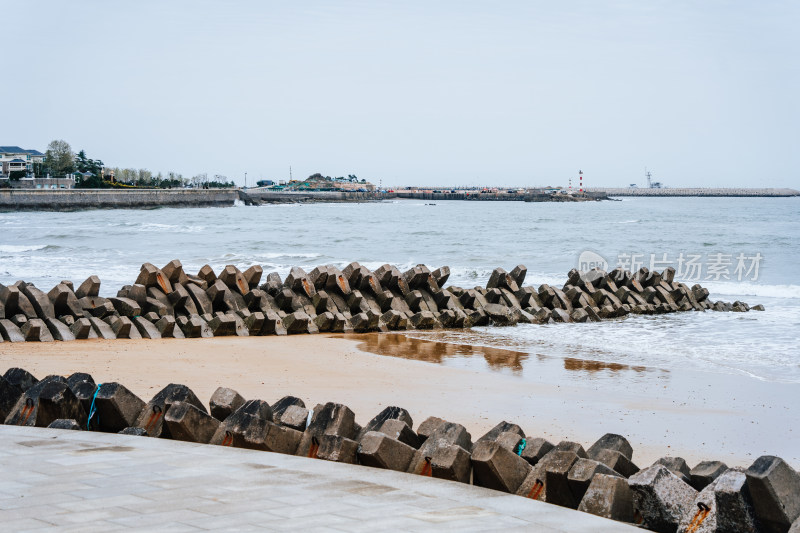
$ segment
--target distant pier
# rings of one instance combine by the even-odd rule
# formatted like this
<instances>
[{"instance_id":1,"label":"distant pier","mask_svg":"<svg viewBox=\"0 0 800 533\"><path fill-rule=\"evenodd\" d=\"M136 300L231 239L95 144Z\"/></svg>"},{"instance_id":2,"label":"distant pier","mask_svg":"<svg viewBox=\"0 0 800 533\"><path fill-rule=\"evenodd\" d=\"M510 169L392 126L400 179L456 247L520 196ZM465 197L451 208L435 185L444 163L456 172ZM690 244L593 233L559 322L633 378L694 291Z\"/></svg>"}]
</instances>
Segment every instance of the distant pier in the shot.
<instances>
[{"instance_id":1,"label":"distant pier","mask_svg":"<svg viewBox=\"0 0 800 533\"><path fill-rule=\"evenodd\" d=\"M393 196L397 198L438 201L451 200L486 201L526 201L530 202L569 201L569 197L574 197L574 201L601 200L610 197L630 196L651 197L787 197L800 196L800 191L786 188L586 188L583 194L574 190L546 188L501 188L488 190L474 189L433 189L417 188L395 190Z\"/></svg>"},{"instance_id":2,"label":"distant pier","mask_svg":"<svg viewBox=\"0 0 800 533\"><path fill-rule=\"evenodd\" d=\"M800 191L787 188L586 188L587 192L600 192L610 196L631 196L654 197L785 197L800 196Z\"/></svg>"}]
</instances>

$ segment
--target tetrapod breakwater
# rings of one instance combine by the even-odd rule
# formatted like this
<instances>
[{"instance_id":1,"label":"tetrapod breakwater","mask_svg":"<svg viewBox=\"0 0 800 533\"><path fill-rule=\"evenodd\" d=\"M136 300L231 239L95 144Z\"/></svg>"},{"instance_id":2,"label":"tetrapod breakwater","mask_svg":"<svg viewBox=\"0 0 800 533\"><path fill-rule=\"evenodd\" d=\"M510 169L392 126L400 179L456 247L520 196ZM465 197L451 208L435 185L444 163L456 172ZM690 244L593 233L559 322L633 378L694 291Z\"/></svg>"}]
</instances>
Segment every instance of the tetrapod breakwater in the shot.
<instances>
[{"instance_id":1,"label":"tetrapod breakwater","mask_svg":"<svg viewBox=\"0 0 800 533\"><path fill-rule=\"evenodd\" d=\"M780 532L795 531L800 525L800 474L779 457L760 456L746 469L728 467L722 460L703 461L691 468L680 456L666 456L641 469L634 461L634 450L626 437L607 433L586 448L580 442L565 440L555 444L524 431L519 425L503 420L475 441L465 425L431 416L416 427L408 410L397 406L386 407L362 426L349 406L332 402L308 407L300 397L288 395L269 403L260 399L246 399L234 389L220 386L211 396L207 407L187 385L170 383L146 402L119 382L97 383L92 375L80 371L67 376L51 375L40 380L22 368L9 368L0 379L0 419L11 425L121 434L250 449L384 469L480 486L633 524L656 532Z\"/></svg>"},{"instance_id":2,"label":"tetrapod breakwater","mask_svg":"<svg viewBox=\"0 0 800 533\"><path fill-rule=\"evenodd\" d=\"M77 286L70 280L63 281L45 293L33 284L22 281L6 286L0 284L0 334L5 342L68 340L99 338L117 339L209 337L230 335L255 336L329 332L362 332L446 328L468 328L473 326L585 322L619 318L632 314L660 314L693 311L735 311L763 310L763 305L750 306L744 302L710 301L708 290L698 284L690 287L674 279L675 270L670 267L659 273L644 267L637 271L571 270L562 289L542 283L538 288L524 285L528 269L521 264L509 271L496 267L485 286L468 289L446 285L451 270L446 266L431 270L423 264L404 272L388 263L373 271L354 261L342 269L329 265L318 266L309 273L298 267L292 268L284 280L275 271L266 275L257 264L243 271L230 264L218 273L206 264L195 274L186 273L180 260L172 260L161 268L145 262L133 283L120 288L115 297L100 297L101 279L94 274Z\"/></svg>"}]
</instances>

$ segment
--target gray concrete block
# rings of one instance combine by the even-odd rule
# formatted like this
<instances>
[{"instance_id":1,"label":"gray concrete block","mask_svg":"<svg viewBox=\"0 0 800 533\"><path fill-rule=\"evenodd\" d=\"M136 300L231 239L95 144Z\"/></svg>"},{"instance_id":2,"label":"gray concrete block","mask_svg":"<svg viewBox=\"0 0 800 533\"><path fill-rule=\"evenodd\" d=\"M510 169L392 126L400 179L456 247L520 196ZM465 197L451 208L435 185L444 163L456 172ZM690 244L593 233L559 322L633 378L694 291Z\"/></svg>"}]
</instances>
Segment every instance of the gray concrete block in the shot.
<instances>
[{"instance_id":1,"label":"gray concrete block","mask_svg":"<svg viewBox=\"0 0 800 533\"><path fill-rule=\"evenodd\" d=\"M25 392L40 381L31 374L31 373L24 369L16 367L11 367L2 376L11 384L19 388L23 392Z\"/></svg>"},{"instance_id":2,"label":"gray concrete block","mask_svg":"<svg viewBox=\"0 0 800 533\"><path fill-rule=\"evenodd\" d=\"M683 516L692 511L692 504L697 494L696 490L684 482L663 465L658 463L643 470L628 478L628 482L634 494L634 507L641 514L648 529L662 533L671 533L675 532Z\"/></svg>"},{"instance_id":3,"label":"gray concrete block","mask_svg":"<svg viewBox=\"0 0 800 533\"><path fill-rule=\"evenodd\" d=\"M4 341L11 342L25 342L25 337L20 330L18 326L8 319L0 319L0 335Z\"/></svg>"},{"instance_id":4,"label":"gray concrete block","mask_svg":"<svg viewBox=\"0 0 800 533\"><path fill-rule=\"evenodd\" d=\"M660 464L666 467L674 474L686 483L691 485L691 471L688 465L684 459L680 457L675 457L667 456L659 459L655 464Z\"/></svg>"},{"instance_id":5,"label":"gray concrete block","mask_svg":"<svg viewBox=\"0 0 800 533\"><path fill-rule=\"evenodd\" d=\"M511 451L490 440L485 440L475 444L471 459L473 470L473 481L475 485L511 493L515 493L531 470L531 466L523 459Z\"/></svg>"},{"instance_id":6,"label":"gray concrete block","mask_svg":"<svg viewBox=\"0 0 800 533\"><path fill-rule=\"evenodd\" d=\"M618 475L597 474L593 478L578 507L579 511L585 512L614 520L632 523L634 519L633 494L626 480Z\"/></svg>"},{"instance_id":7,"label":"gray concrete block","mask_svg":"<svg viewBox=\"0 0 800 533\"><path fill-rule=\"evenodd\" d=\"M800 475L782 459L774 456L761 456L746 470L747 486L751 495L756 516L763 531L770 533L776 533L788 530L792 523L796 521L800 515Z\"/></svg>"},{"instance_id":8,"label":"gray concrete block","mask_svg":"<svg viewBox=\"0 0 800 533\"><path fill-rule=\"evenodd\" d=\"M168 426L164 425L164 416L172 404L179 402L185 402L193 405L205 413L207 409L190 388L181 384L169 384L157 393L147 404L141 411L134 424L128 425L144 428L150 437L159 437L170 438L171 434Z\"/></svg>"},{"instance_id":9,"label":"gray concrete block","mask_svg":"<svg viewBox=\"0 0 800 533\"><path fill-rule=\"evenodd\" d=\"M387 419L380 427L377 431L385 434L416 449L420 448L421 442L418 436L409 426L405 421L398 419Z\"/></svg>"},{"instance_id":10,"label":"gray concrete block","mask_svg":"<svg viewBox=\"0 0 800 533\"><path fill-rule=\"evenodd\" d=\"M54 339L47 326L42 319L35 318L31 318L24 323L19 329L23 336L27 342L53 342Z\"/></svg>"},{"instance_id":11,"label":"gray concrete block","mask_svg":"<svg viewBox=\"0 0 800 533\"><path fill-rule=\"evenodd\" d=\"M210 413L213 417L220 421L224 420L235 411L244 404L245 400L238 392L232 389L223 387L218 387L212 395L209 402Z\"/></svg>"},{"instance_id":12,"label":"gray concrete block","mask_svg":"<svg viewBox=\"0 0 800 533\"><path fill-rule=\"evenodd\" d=\"M175 402L169 408L164 416L164 421L169 429L170 434L173 439L201 443L209 443L221 422L189 403L185 402Z\"/></svg>"},{"instance_id":13,"label":"gray concrete block","mask_svg":"<svg viewBox=\"0 0 800 533\"><path fill-rule=\"evenodd\" d=\"M357 454L359 445L357 441L336 435L322 435L319 441L319 447L317 453L317 459L350 464L358 464L358 458Z\"/></svg>"},{"instance_id":14,"label":"gray concrete block","mask_svg":"<svg viewBox=\"0 0 800 533\"><path fill-rule=\"evenodd\" d=\"M161 338L161 334L158 330L154 324L147 319L140 316L132 318L132 322L139 332L142 338L149 339L157 339Z\"/></svg>"},{"instance_id":15,"label":"gray concrete block","mask_svg":"<svg viewBox=\"0 0 800 533\"><path fill-rule=\"evenodd\" d=\"M599 462L586 458L580 458L574 464L570 470L568 476L568 481L569 487L576 501L580 502L584 496L594 477L600 474L621 477L621 475Z\"/></svg>"},{"instance_id":16,"label":"gray concrete block","mask_svg":"<svg viewBox=\"0 0 800 533\"><path fill-rule=\"evenodd\" d=\"M75 335L65 323L58 319L54 318L48 318L44 321L55 341L72 341L76 339Z\"/></svg>"},{"instance_id":17,"label":"gray concrete block","mask_svg":"<svg viewBox=\"0 0 800 533\"><path fill-rule=\"evenodd\" d=\"M413 420L407 410L401 407L395 406L388 406L370 420L364 427L361 434L371 431L377 431L388 420L400 420L406 423L409 428L413 429Z\"/></svg>"},{"instance_id":18,"label":"gray concrete block","mask_svg":"<svg viewBox=\"0 0 800 533\"><path fill-rule=\"evenodd\" d=\"M306 429L297 451L298 455L310 457L315 457L319 444L319 439L325 434L342 436L351 439L356 436L355 431L355 415L346 405L329 402L324 405L318 404L313 410L311 422Z\"/></svg>"},{"instance_id":19,"label":"gray concrete block","mask_svg":"<svg viewBox=\"0 0 800 533\"><path fill-rule=\"evenodd\" d=\"M728 469L727 465L719 461L703 461L690 470L690 483L696 490L701 491L723 473Z\"/></svg>"},{"instance_id":20,"label":"gray concrete block","mask_svg":"<svg viewBox=\"0 0 800 533\"><path fill-rule=\"evenodd\" d=\"M369 431L361 439L358 451L359 462L363 465L398 471L406 471L414 455L415 450L411 447L382 433L375 431Z\"/></svg>"},{"instance_id":21,"label":"gray concrete block","mask_svg":"<svg viewBox=\"0 0 800 533\"><path fill-rule=\"evenodd\" d=\"M595 442L587 451L587 457L592 458L600 449L608 449L618 451L628 459L632 461L633 450L628 440L624 437L617 434L607 433Z\"/></svg>"},{"instance_id":22,"label":"gray concrete block","mask_svg":"<svg viewBox=\"0 0 800 533\"><path fill-rule=\"evenodd\" d=\"M502 421L495 426L476 441L476 443L486 441L494 441L501 433L508 432L512 432L517 434L522 438L526 437L524 432L518 425L506 421Z\"/></svg>"},{"instance_id":23,"label":"gray concrete block","mask_svg":"<svg viewBox=\"0 0 800 533\"><path fill-rule=\"evenodd\" d=\"M280 416L279 423L284 426L300 431L305 431L307 424L309 410L298 405L289 405Z\"/></svg>"},{"instance_id":24,"label":"gray concrete block","mask_svg":"<svg viewBox=\"0 0 800 533\"><path fill-rule=\"evenodd\" d=\"M639 472L641 470L637 466L621 453L617 451L608 449L601 449L594 452L591 458L604 464L627 478Z\"/></svg>"},{"instance_id":25,"label":"gray concrete block","mask_svg":"<svg viewBox=\"0 0 800 533\"><path fill-rule=\"evenodd\" d=\"M91 426L105 432L118 432L127 427L135 425L137 419L145 407L146 403L120 383L111 382L100 385L94 398L96 411L96 415L91 422Z\"/></svg>"},{"instance_id":26,"label":"gray concrete block","mask_svg":"<svg viewBox=\"0 0 800 533\"><path fill-rule=\"evenodd\" d=\"M8 381L5 377L0 376L0 421L4 421L12 410L23 393L22 389Z\"/></svg>"},{"instance_id":27,"label":"gray concrete block","mask_svg":"<svg viewBox=\"0 0 800 533\"><path fill-rule=\"evenodd\" d=\"M522 452L521 457L527 461L531 466L535 466L539 461L543 457L553 449L554 445L545 439L543 438L526 437L526 445Z\"/></svg>"},{"instance_id":28,"label":"gray concrete block","mask_svg":"<svg viewBox=\"0 0 800 533\"><path fill-rule=\"evenodd\" d=\"M302 436L302 432L276 424L271 421L263 419L258 419L253 423L249 424L241 435L243 442L241 447L291 455L295 453ZM234 441L233 446L239 446L237 442L238 434L234 434Z\"/></svg>"}]
</instances>

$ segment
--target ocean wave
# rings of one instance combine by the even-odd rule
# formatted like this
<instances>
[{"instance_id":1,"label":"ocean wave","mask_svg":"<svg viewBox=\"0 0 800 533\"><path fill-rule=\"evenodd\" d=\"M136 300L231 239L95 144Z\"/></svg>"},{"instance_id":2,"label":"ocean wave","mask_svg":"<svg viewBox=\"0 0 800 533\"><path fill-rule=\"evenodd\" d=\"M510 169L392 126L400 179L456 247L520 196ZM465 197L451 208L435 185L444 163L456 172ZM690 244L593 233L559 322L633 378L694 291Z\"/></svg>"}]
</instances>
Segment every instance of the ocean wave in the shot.
<instances>
[{"instance_id":1,"label":"ocean wave","mask_svg":"<svg viewBox=\"0 0 800 533\"><path fill-rule=\"evenodd\" d=\"M52 246L43 244L41 245L0 245L0 253L17 253L33 251L37 251L47 249Z\"/></svg>"},{"instance_id":2,"label":"ocean wave","mask_svg":"<svg viewBox=\"0 0 800 533\"><path fill-rule=\"evenodd\" d=\"M311 259L322 257L322 254L314 253L283 252L278 252L276 253L268 253L256 254L260 258L271 259L288 258Z\"/></svg>"},{"instance_id":3,"label":"ocean wave","mask_svg":"<svg viewBox=\"0 0 800 533\"><path fill-rule=\"evenodd\" d=\"M627 220L614 222L617 224L625 224L640 223L641 221L642 220L635 219L631 220Z\"/></svg>"},{"instance_id":4,"label":"ocean wave","mask_svg":"<svg viewBox=\"0 0 800 533\"><path fill-rule=\"evenodd\" d=\"M145 232L156 231L161 232L163 231L175 233L200 233L206 230L206 227L201 225L185 225L171 224L153 223L149 222L147 223L143 223L136 228L136 231Z\"/></svg>"},{"instance_id":5,"label":"ocean wave","mask_svg":"<svg viewBox=\"0 0 800 533\"><path fill-rule=\"evenodd\" d=\"M700 284L707 288L712 295L757 296L775 298L800 299L800 285L765 285L748 282L702 282L701 280Z\"/></svg>"}]
</instances>

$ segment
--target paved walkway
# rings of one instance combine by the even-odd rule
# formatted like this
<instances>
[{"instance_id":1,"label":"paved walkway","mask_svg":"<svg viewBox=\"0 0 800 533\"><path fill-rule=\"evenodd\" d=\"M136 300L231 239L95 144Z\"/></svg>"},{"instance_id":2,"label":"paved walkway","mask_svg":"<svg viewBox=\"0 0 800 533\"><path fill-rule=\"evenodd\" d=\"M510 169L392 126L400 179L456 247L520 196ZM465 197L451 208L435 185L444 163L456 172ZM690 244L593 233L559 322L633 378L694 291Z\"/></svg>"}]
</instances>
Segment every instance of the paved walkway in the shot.
<instances>
[{"instance_id":1,"label":"paved walkway","mask_svg":"<svg viewBox=\"0 0 800 533\"><path fill-rule=\"evenodd\" d=\"M127 529L177 532L202 530L333 531L485 531L492 530L549 532L560 531L596 533L640 530L584 513L468 485L383 470L270 453L140 437L0 425L0 523L4 532L50 529L85 532Z\"/></svg>"}]
</instances>

